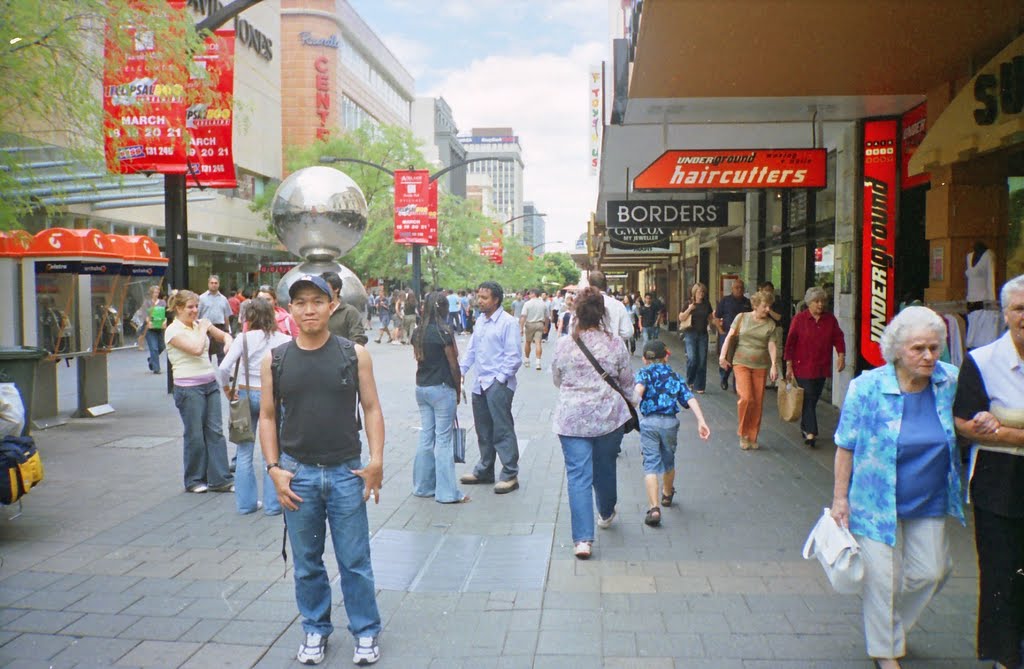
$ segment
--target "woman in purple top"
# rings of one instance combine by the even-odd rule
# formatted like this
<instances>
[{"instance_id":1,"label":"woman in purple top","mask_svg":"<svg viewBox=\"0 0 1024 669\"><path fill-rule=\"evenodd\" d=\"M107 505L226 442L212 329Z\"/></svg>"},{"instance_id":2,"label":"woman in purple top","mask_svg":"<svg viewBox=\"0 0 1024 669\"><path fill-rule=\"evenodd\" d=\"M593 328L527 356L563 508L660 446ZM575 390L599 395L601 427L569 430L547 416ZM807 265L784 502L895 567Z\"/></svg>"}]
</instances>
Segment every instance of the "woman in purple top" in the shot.
<instances>
[{"instance_id":1,"label":"woman in purple top","mask_svg":"<svg viewBox=\"0 0 1024 669\"><path fill-rule=\"evenodd\" d=\"M574 551L578 559L590 558L595 524L592 495L598 510L597 526L608 528L616 515L615 508L617 497L616 460L623 435L623 425L631 417L625 401L595 369L581 349L577 339L582 342L612 379L623 389L632 388L632 373L629 354L622 339L604 329L605 309L602 294L596 288L586 288L577 296L571 336L558 339L551 368L554 383L560 390L552 426L561 442L566 468Z\"/></svg>"}]
</instances>

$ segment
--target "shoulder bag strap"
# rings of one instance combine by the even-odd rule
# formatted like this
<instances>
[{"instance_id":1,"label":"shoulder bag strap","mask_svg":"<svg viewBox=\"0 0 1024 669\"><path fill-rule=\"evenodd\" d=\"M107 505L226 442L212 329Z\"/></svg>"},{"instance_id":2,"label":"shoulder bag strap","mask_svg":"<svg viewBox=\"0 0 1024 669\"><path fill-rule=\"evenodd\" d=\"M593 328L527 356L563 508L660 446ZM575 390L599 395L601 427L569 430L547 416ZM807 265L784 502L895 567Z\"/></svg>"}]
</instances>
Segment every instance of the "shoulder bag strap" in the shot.
<instances>
[{"instance_id":1,"label":"shoulder bag strap","mask_svg":"<svg viewBox=\"0 0 1024 669\"><path fill-rule=\"evenodd\" d=\"M583 342L581 337L578 335L574 337L574 341L601 377L605 381L624 399L631 413L635 414L633 404L609 373L605 371Z\"/></svg>"},{"instance_id":2,"label":"shoulder bag strap","mask_svg":"<svg viewBox=\"0 0 1024 669\"><path fill-rule=\"evenodd\" d=\"M248 360L248 355L247 338L246 333L242 333L243 347L243 352L242 359L245 367L246 387L251 390L250 375Z\"/></svg>"}]
</instances>

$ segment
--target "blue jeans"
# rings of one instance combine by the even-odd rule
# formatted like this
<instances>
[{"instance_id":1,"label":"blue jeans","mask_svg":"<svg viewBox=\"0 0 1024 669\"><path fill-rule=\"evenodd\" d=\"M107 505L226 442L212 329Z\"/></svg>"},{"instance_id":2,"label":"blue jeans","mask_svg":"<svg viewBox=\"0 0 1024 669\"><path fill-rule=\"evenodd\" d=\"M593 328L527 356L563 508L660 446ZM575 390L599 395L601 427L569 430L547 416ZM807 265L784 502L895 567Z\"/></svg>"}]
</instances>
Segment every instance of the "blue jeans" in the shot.
<instances>
[{"instance_id":1,"label":"blue jeans","mask_svg":"<svg viewBox=\"0 0 1024 669\"><path fill-rule=\"evenodd\" d=\"M236 453L235 492L236 507L239 513L248 514L257 511L258 490L254 466L254 458L255 442L243 442L237 444ZM273 482L268 472L263 471L263 508L266 515L277 515L281 513L281 508ZM239 401L248 401L251 413L254 432L258 426L261 392L255 390L239 389Z\"/></svg>"},{"instance_id":2,"label":"blue jeans","mask_svg":"<svg viewBox=\"0 0 1024 669\"><path fill-rule=\"evenodd\" d=\"M610 433L596 437L579 437L559 435L565 462L573 542L593 541L595 523L593 505L596 501L598 514L607 519L614 512L617 499L616 463L624 430L620 427Z\"/></svg>"},{"instance_id":3,"label":"blue jeans","mask_svg":"<svg viewBox=\"0 0 1024 669\"><path fill-rule=\"evenodd\" d=\"M693 391L706 391L708 344L709 340L707 331L698 331L690 330L684 332L683 336L686 356L686 383Z\"/></svg>"},{"instance_id":4,"label":"blue jeans","mask_svg":"<svg viewBox=\"0 0 1024 669\"><path fill-rule=\"evenodd\" d=\"M495 381L481 394L472 393L472 405L480 455L480 459L473 472L480 481L494 481L496 459L500 458L502 465L500 480L507 481L517 478L519 453L513 417L511 409L514 393L506 384Z\"/></svg>"},{"instance_id":5,"label":"blue jeans","mask_svg":"<svg viewBox=\"0 0 1024 669\"><path fill-rule=\"evenodd\" d=\"M679 422L676 416L664 414L651 414L640 418L640 437L644 474L662 474L675 469L675 456L679 426Z\"/></svg>"},{"instance_id":6,"label":"blue jeans","mask_svg":"<svg viewBox=\"0 0 1024 669\"><path fill-rule=\"evenodd\" d=\"M644 326L643 330L645 342L659 339L660 331L660 326Z\"/></svg>"},{"instance_id":7,"label":"blue jeans","mask_svg":"<svg viewBox=\"0 0 1024 669\"><path fill-rule=\"evenodd\" d=\"M174 385L173 396L184 426L184 484L186 488L203 483L213 486L229 485L233 479L229 470L226 441L222 429L221 391L215 380L199 386L185 387Z\"/></svg>"},{"instance_id":8,"label":"blue jeans","mask_svg":"<svg viewBox=\"0 0 1024 669\"><path fill-rule=\"evenodd\" d=\"M287 529L293 554L296 600L304 631L329 636L334 630L330 617L332 604L330 580L323 562L327 525L329 527L340 576L340 586L349 623L348 630L355 638L377 636L381 629L381 621L376 601L370 550L368 517L363 497L364 481L351 471L361 467L360 458L355 458L337 466L329 467L302 464L282 452L279 466L294 474L290 489L303 499L296 511L284 510Z\"/></svg>"},{"instance_id":9,"label":"blue jeans","mask_svg":"<svg viewBox=\"0 0 1024 669\"><path fill-rule=\"evenodd\" d=\"M160 372L160 355L165 349L164 334L164 330L156 330L148 329L145 334L146 343L149 353L149 358L148 362L150 371L156 372Z\"/></svg>"},{"instance_id":10,"label":"blue jeans","mask_svg":"<svg viewBox=\"0 0 1024 669\"><path fill-rule=\"evenodd\" d=\"M413 494L422 497L433 496L438 503L449 503L461 501L463 496L456 483L453 450L453 426L457 404L457 392L448 385L416 386L415 394L421 417L421 430L413 467Z\"/></svg>"}]
</instances>

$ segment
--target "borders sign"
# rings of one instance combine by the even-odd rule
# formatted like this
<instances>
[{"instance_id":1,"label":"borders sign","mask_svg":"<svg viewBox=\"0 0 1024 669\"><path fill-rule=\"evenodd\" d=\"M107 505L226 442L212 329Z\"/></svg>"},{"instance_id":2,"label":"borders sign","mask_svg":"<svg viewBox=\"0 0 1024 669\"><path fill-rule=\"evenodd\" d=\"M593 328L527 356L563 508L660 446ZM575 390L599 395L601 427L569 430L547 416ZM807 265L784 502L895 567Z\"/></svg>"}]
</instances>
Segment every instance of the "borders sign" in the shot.
<instances>
[{"instance_id":1,"label":"borders sign","mask_svg":"<svg viewBox=\"0 0 1024 669\"><path fill-rule=\"evenodd\" d=\"M622 229L656 227L667 229L722 227L728 225L727 203L682 200L613 200L607 202L606 217L606 224L609 229L616 228Z\"/></svg>"}]
</instances>

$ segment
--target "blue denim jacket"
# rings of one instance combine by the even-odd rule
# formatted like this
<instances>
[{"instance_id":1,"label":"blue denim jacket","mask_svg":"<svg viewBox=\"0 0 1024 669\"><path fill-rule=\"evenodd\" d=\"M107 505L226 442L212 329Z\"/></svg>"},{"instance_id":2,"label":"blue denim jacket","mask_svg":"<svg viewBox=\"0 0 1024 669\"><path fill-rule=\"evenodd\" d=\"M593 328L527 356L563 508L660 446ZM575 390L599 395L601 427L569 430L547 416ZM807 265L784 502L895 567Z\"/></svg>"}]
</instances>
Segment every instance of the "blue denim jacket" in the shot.
<instances>
[{"instance_id":1,"label":"blue denim jacket","mask_svg":"<svg viewBox=\"0 0 1024 669\"><path fill-rule=\"evenodd\" d=\"M836 446L853 451L853 468L848 497L850 508L849 526L852 533L894 546L896 541L897 514L896 507L896 477L897 443L901 428L903 400L894 365L888 365L868 371L853 380L845 399L835 437ZM960 458L957 452L952 409L957 384L958 368L946 363L938 362L931 381L939 418L947 439L950 455L950 469L947 475L947 513L965 524L961 503L959 467Z\"/></svg>"}]
</instances>

